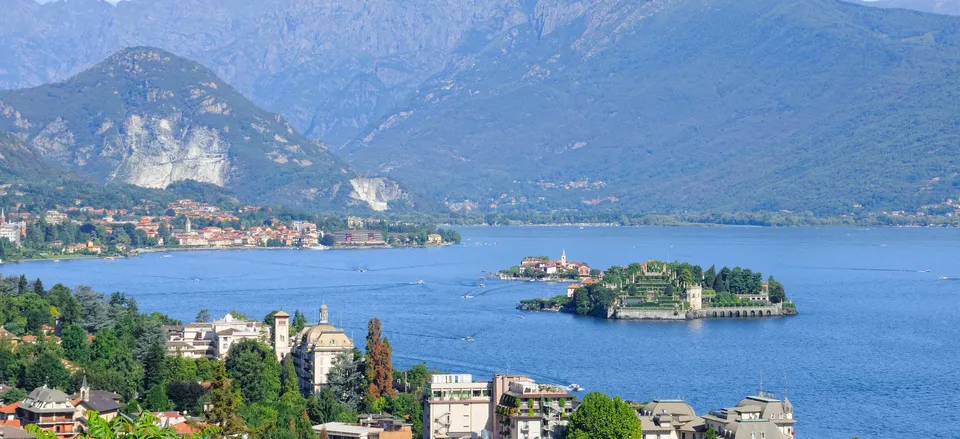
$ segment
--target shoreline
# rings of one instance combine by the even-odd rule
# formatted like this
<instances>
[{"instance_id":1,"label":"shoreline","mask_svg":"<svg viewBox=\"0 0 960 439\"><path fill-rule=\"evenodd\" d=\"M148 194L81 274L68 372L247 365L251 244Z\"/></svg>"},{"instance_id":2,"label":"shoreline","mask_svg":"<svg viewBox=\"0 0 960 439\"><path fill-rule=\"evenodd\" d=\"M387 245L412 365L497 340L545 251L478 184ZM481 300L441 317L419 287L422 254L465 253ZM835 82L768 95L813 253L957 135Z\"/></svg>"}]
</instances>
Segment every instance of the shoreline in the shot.
<instances>
[{"instance_id":1,"label":"shoreline","mask_svg":"<svg viewBox=\"0 0 960 439\"><path fill-rule=\"evenodd\" d=\"M104 259L110 258L119 259L132 258L147 254L174 252L209 251L253 251L258 250L281 251L321 251L344 250L375 250L421 248L440 248L456 245L452 243L448 244L416 246L394 247L388 245L366 246L336 247L329 247L321 249L316 249L297 247L249 247L245 246L233 247L187 247L165 248L147 248L135 249L127 254L102 256L98 255L80 255L76 256L70 255L55 257L32 258L13 261L3 261L0 266L30 262L81 260Z\"/></svg>"}]
</instances>

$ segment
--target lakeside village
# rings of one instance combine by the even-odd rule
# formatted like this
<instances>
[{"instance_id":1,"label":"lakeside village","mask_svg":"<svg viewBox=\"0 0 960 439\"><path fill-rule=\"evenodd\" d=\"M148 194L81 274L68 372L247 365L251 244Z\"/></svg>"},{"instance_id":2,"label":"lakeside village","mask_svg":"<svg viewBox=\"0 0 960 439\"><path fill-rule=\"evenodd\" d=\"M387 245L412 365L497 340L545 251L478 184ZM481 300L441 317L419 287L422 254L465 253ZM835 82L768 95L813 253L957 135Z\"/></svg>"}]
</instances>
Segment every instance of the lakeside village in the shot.
<instances>
[{"instance_id":1,"label":"lakeside village","mask_svg":"<svg viewBox=\"0 0 960 439\"><path fill-rule=\"evenodd\" d=\"M370 319L364 354L344 330L331 324L327 305L320 306L319 320L310 324L301 312L271 311L262 322L234 312L215 320L203 309L194 323L183 325L159 314L139 314L134 300L117 293L107 299L82 286L74 292L58 284L46 292L39 280L31 284L20 277L5 278L0 285L5 303L0 332L0 438L72 438L109 428L141 431L137 437L193 437L375 439L545 439L608 437L647 439L787 439L795 436L794 410L788 398L762 392L742 399L735 405L699 414L684 400L655 399L644 403L627 402L595 392L578 399L579 386L539 383L527 376L496 373L484 381L467 374L431 372L422 364L405 371L392 370L390 343L382 336L379 319Z\"/></svg>"},{"instance_id":2,"label":"lakeside village","mask_svg":"<svg viewBox=\"0 0 960 439\"><path fill-rule=\"evenodd\" d=\"M162 215L150 215L148 205L133 209L109 209L86 206L67 206L37 214L19 210L25 207L21 204L10 209L0 208L0 260L7 261L22 259L50 259L89 256L107 257L136 254L140 252L185 249L300 248L307 249L350 248L381 248L454 244L460 242L460 234L453 230L438 229L432 225L394 222L373 218L348 217L344 219L335 217L321 218L324 223L304 220L283 220L270 216L270 209L256 206L244 206L235 213L226 211L215 205L183 199L168 204Z\"/></svg>"},{"instance_id":3,"label":"lakeside village","mask_svg":"<svg viewBox=\"0 0 960 439\"><path fill-rule=\"evenodd\" d=\"M771 276L764 282L761 273L739 267L716 269L715 265L704 271L701 266L678 262L665 262L650 260L625 266L613 266L604 271L592 269L586 263L567 260L565 249L557 261L544 256L524 257L519 265L498 272L498 278L505 280L560 282L570 282L565 293L552 298L540 298L520 301L519 310L565 312L611 319L640 320L685 320L709 318L748 318L788 316L797 314L795 304L788 300L783 285Z\"/></svg>"}]
</instances>

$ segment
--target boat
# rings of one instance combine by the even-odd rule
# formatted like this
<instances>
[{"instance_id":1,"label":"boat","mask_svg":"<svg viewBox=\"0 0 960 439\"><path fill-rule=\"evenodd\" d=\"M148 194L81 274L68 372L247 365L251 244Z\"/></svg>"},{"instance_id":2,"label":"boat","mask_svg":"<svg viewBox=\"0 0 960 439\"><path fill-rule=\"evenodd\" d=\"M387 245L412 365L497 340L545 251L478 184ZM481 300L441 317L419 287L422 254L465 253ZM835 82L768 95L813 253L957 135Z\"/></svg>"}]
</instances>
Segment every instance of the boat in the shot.
<instances>
[{"instance_id":1,"label":"boat","mask_svg":"<svg viewBox=\"0 0 960 439\"><path fill-rule=\"evenodd\" d=\"M932 270L926 269L925 270L921 270L920 272L924 273L928 273Z\"/></svg>"},{"instance_id":2,"label":"boat","mask_svg":"<svg viewBox=\"0 0 960 439\"><path fill-rule=\"evenodd\" d=\"M61 261L58 259L54 259L53 262L58 263Z\"/></svg>"},{"instance_id":3,"label":"boat","mask_svg":"<svg viewBox=\"0 0 960 439\"><path fill-rule=\"evenodd\" d=\"M518 317L521 319L525 319L525 316L522 315Z\"/></svg>"},{"instance_id":4,"label":"boat","mask_svg":"<svg viewBox=\"0 0 960 439\"><path fill-rule=\"evenodd\" d=\"M949 278L945 276L941 276L940 279L941 280L949 280Z\"/></svg>"},{"instance_id":5,"label":"boat","mask_svg":"<svg viewBox=\"0 0 960 439\"><path fill-rule=\"evenodd\" d=\"M479 285L478 283L478 288L484 288L485 286L485 284L481 283Z\"/></svg>"},{"instance_id":6,"label":"boat","mask_svg":"<svg viewBox=\"0 0 960 439\"><path fill-rule=\"evenodd\" d=\"M164 254L160 256L162 257L160 258L169 258L173 256L168 254Z\"/></svg>"},{"instance_id":7,"label":"boat","mask_svg":"<svg viewBox=\"0 0 960 439\"><path fill-rule=\"evenodd\" d=\"M321 245L317 245L306 247L306 248L310 250L320 250L320 251L329 249L329 246Z\"/></svg>"},{"instance_id":8,"label":"boat","mask_svg":"<svg viewBox=\"0 0 960 439\"><path fill-rule=\"evenodd\" d=\"M464 341L471 342L473 342L474 341L472 337L470 336L468 336L464 338Z\"/></svg>"},{"instance_id":9,"label":"boat","mask_svg":"<svg viewBox=\"0 0 960 439\"><path fill-rule=\"evenodd\" d=\"M424 280L420 279L422 280L419 280L415 282L413 282L413 284L418 285L422 285L424 284Z\"/></svg>"},{"instance_id":10,"label":"boat","mask_svg":"<svg viewBox=\"0 0 960 439\"><path fill-rule=\"evenodd\" d=\"M470 299L474 298L474 296L469 294L464 294L466 295L460 296L464 299Z\"/></svg>"},{"instance_id":11,"label":"boat","mask_svg":"<svg viewBox=\"0 0 960 439\"><path fill-rule=\"evenodd\" d=\"M116 259L115 257L109 256L104 258L105 261L115 261Z\"/></svg>"},{"instance_id":12,"label":"boat","mask_svg":"<svg viewBox=\"0 0 960 439\"><path fill-rule=\"evenodd\" d=\"M567 390L570 391L580 392L584 390L580 385L575 383L572 383L567 386Z\"/></svg>"},{"instance_id":13,"label":"boat","mask_svg":"<svg viewBox=\"0 0 960 439\"><path fill-rule=\"evenodd\" d=\"M366 271L366 269L362 268L358 268L357 271L361 273L367 272Z\"/></svg>"}]
</instances>

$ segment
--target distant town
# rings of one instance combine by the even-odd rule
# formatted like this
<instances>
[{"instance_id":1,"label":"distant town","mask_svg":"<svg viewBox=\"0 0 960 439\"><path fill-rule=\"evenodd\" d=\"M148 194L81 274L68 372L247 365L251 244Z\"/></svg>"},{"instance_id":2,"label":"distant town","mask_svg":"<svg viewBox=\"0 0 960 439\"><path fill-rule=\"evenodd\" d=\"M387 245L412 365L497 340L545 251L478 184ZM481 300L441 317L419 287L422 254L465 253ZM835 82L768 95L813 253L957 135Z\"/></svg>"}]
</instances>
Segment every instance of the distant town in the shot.
<instances>
[{"instance_id":1,"label":"distant town","mask_svg":"<svg viewBox=\"0 0 960 439\"><path fill-rule=\"evenodd\" d=\"M182 198L166 205L161 214L149 214L158 208L146 204L133 209L108 209L82 205L81 199L73 206L63 206L40 213L21 211L22 205L0 208L0 259L7 261L23 259L129 255L144 251L183 249L297 248L308 249L351 248L383 248L413 246L435 246L459 243L460 235L456 231L419 223L391 222L381 219L349 216L345 218L327 217L320 223L305 219L280 219L270 214L270 209L256 206L244 206L233 213L215 205Z\"/></svg>"},{"instance_id":2,"label":"distant town","mask_svg":"<svg viewBox=\"0 0 960 439\"><path fill-rule=\"evenodd\" d=\"M735 318L788 316L797 314L795 305L788 300L782 284L771 276L764 281L761 274L748 269L722 267L719 271L714 265L705 270L700 266L687 263L653 261L611 267L604 271L593 269L586 263L567 259L566 251L562 249L560 258L555 260L542 256L524 257L520 264L498 272L499 279L552 282L568 282L565 293L552 298L540 298L520 301L519 310L565 312L611 319L640 320L684 320L708 318Z\"/></svg>"}]
</instances>

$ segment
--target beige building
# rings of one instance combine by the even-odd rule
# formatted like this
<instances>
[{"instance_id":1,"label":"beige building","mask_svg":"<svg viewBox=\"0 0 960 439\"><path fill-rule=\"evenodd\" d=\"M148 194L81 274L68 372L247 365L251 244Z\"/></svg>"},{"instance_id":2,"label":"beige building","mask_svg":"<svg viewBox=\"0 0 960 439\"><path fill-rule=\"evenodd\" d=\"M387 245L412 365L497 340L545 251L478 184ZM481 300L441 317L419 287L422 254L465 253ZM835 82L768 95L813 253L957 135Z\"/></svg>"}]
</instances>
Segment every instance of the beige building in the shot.
<instances>
[{"instance_id":1,"label":"beige building","mask_svg":"<svg viewBox=\"0 0 960 439\"><path fill-rule=\"evenodd\" d=\"M300 379L300 388L307 393L317 393L327 382L327 377L337 358L342 352L354 349L353 343L343 330L329 324L329 312L326 305L321 305L319 324L305 327L294 339L289 341L293 345L285 347L282 339L274 339L274 346L278 351L287 350L291 353L295 368ZM287 331L282 329L277 325L286 324L287 318L275 320L275 337L282 337Z\"/></svg>"},{"instance_id":2,"label":"beige building","mask_svg":"<svg viewBox=\"0 0 960 439\"><path fill-rule=\"evenodd\" d=\"M491 395L492 387L491 382L475 382L470 374L434 374L432 378L429 395L425 404L424 439L473 438L488 438L492 429L491 416L493 407Z\"/></svg>"},{"instance_id":3,"label":"beige building","mask_svg":"<svg viewBox=\"0 0 960 439\"><path fill-rule=\"evenodd\" d=\"M708 429L712 428L720 438L731 439L789 439L793 437L794 431L793 408L788 399L781 401L776 399L770 394L761 394L757 396L749 396L739 402L736 407L720 409L698 417L691 406L682 400L655 400L643 406L638 412L641 422L644 439L705 439Z\"/></svg>"},{"instance_id":4,"label":"beige building","mask_svg":"<svg viewBox=\"0 0 960 439\"><path fill-rule=\"evenodd\" d=\"M222 318L209 323L205 322L192 323L183 327L169 331L167 345L168 354L179 354L187 358L197 358L206 357L212 359L224 359L233 343L248 339L263 341L268 341L267 329L261 322L236 319L230 313Z\"/></svg>"}]
</instances>

